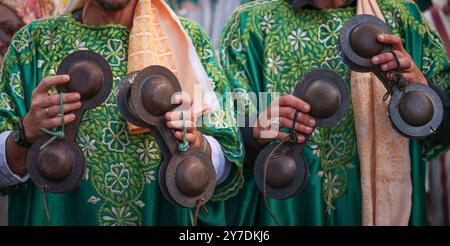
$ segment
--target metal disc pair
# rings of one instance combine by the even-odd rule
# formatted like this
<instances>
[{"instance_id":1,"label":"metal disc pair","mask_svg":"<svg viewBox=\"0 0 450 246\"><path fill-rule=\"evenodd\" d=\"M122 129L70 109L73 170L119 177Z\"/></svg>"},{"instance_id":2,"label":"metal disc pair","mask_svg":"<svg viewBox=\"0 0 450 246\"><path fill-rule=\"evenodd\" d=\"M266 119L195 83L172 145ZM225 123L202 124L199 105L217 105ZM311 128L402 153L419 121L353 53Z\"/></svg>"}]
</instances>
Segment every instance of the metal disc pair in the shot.
<instances>
[{"instance_id":1,"label":"metal disc pair","mask_svg":"<svg viewBox=\"0 0 450 246\"><path fill-rule=\"evenodd\" d=\"M303 156L303 152L302 148L296 147L291 143L286 142L281 150L273 154L271 159L267 162L266 180L264 180L264 165L266 161L277 146L277 144L272 144L263 149L258 156L256 162L254 169L254 174L256 183L260 191L264 192L264 184L266 181L266 195L274 199L284 200L293 196L306 186L309 176L308 166Z\"/></svg>"},{"instance_id":2,"label":"metal disc pair","mask_svg":"<svg viewBox=\"0 0 450 246\"><path fill-rule=\"evenodd\" d=\"M27 165L32 181L45 192L58 193L68 192L76 188L84 174L85 165L82 153L79 147L75 142L75 139L84 111L95 107L106 101L111 91L113 79L111 68L105 59L96 53L89 51L77 51L64 58L59 67L57 73L58 75L65 74L70 75L70 81L66 84L57 86L58 93L62 93L79 92L81 96L82 108L75 111L76 121L69 124L65 127L65 138L62 140L56 140L51 144L41 150L41 148L52 136L47 135L39 139L33 144L28 153L27 160Z\"/></svg>"},{"instance_id":3,"label":"metal disc pair","mask_svg":"<svg viewBox=\"0 0 450 246\"><path fill-rule=\"evenodd\" d=\"M255 163L254 172L257 185L260 190L264 192L264 184L266 181L266 195L272 198L279 199L286 199L293 196L305 186L309 177L308 166L303 156L303 150L307 144L297 144L285 141L281 147L276 144L272 144L264 148L259 154ZM305 74L298 82L294 90L294 96L303 100L310 105L310 115L315 118L317 127L331 127L344 119L349 105L349 92L346 84L340 75L333 71L328 69L317 69ZM264 168L267 168L267 180L264 180ZM277 149L276 153L273 152L279 147L283 149L281 151ZM264 167L268 159L267 167Z\"/></svg>"},{"instance_id":4,"label":"metal disc pair","mask_svg":"<svg viewBox=\"0 0 450 246\"><path fill-rule=\"evenodd\" d=\"M342 77L334 71L327 69L317 69L307 73L300 79L295 88L293 95L307 102L310 106L310 114L316 121L316 127L330 127L336 124L343 119L344 119L350 102L349 97L349 92L346 84Z\"/></svg>"},{"instance_id":5,"label":"metal disc pair","mask_svg":"<svg viewBox=\"0 0 450 246\"><path fill-rule=\"evenodd\" d=\"M440 125L443 118L443 107L441 99L436 92L427 86L415 83L410 83L403 89L393 88L391 94L391 100L388 107L388 114L393 127L399 134L409 138L424 138L433 134ZM344 60L352 70L359 72L372 72L377 75L386 87L391 87L389 83L382 72L371 61L372 57L391 50L390 46L378 42L377 37L380 34L390 34L389 27L380 19L374 16L368 15L358 15L348 20L342 30L339 47Z\"/></svg>"},{"instance_id":6,"label":"metal disc pair","mask_svg":"<svg viewBox=\"0 0 450 246\"><path fill-rule=\"evenodd\" d=\"M377 37L380 34L390 34L389 27L380 19L371 15L358 15L351 18L347 21L342 29L339 41L340 52L345 62L352 70L360 72L370 72L373 70L374 66L372 62L372 57L391 50L390 46L378 42Z\"/></svg>"},{"instance_id":7,"label":"metal disc pair","mask_svg":"<svg viewBox=\"0 0 450 246\"><path fill-rule=\"evenodd\" d=\"M397 132L406 137L417 139L424 138L433 134L438 129L442 122L444 113L443 104L438 94L434 90L427 86L417 83L411 83L406 86L404 90L400 92L394 93L389 104L388 111L389 117L393 127Z\"/></svg>"}]
</instances>

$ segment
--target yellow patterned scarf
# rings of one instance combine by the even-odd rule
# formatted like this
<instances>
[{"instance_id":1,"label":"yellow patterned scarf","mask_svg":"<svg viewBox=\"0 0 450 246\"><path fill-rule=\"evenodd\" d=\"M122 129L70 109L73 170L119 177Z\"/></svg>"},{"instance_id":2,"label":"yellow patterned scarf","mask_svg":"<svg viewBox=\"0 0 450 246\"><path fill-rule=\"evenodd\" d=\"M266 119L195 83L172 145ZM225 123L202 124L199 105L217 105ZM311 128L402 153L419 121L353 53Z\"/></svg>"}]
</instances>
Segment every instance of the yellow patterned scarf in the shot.
<instances>
[{"instance_id":1,"label":"yellow patterned scarf","mask_svg":"<svg viewBox=\"0 0 450 246\"><path fill-rule=\"evenodd\" d=\"M386 92L385 88L375 75L368 73L362 73L352 72L351 79L351 92L356 128L361 174L363 225L377 225L381 226L396 225L408 225L411 208L412 187L410 173L410 167L409 140L397 134L390 124L387 114L387 102L383 102L382 98ZM357 0L357 14L369 14L385 20L375 0Z\"/></svg>"}]
</instances>

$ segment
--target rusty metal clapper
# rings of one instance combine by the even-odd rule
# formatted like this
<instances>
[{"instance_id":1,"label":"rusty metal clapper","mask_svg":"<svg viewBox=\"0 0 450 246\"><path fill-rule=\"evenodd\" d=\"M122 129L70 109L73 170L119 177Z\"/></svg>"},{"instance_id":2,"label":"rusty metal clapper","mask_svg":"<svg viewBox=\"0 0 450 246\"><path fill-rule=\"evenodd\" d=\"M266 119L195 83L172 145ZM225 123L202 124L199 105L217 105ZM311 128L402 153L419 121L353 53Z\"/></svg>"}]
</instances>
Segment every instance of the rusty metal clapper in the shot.
<instances>
[{"instance_id":1,"label":"rusty metal clapper","mask_svg":"<svg viewBox=\"0 0 450 246\"><path fill-rule=\"evenodd\" d=\"M388 108L388 115L394 129L400 134L406 137L411 138L418 139L427 137L433 134L441 124L444 112L442 100L434 90L427 86L417 83L407 83L400 70L399 61L394 52L392 52L391 47L378 42L377 36L384 33L389 34L390 32L389 28L383 21L376 17L369 15L358 15L348 20L344 26L339 41L340 54L345 63L353 70L359 72L372 72L377 76L387 89L385 100L391 97ZM372 57L388 51L393 54L396 59L398 71L392 71L386 76L381 70L380 66L372 64Z\"/></svg>"},{"instance_id":2,"label":"rusty metal clapper","mask_svg":"<svg viewBox=\"0 0 450 246\"><path fill-rule=\"evenodd\" d=\"M289 138L277 144L271 144L265 147L258 155L254 168L254 173L257 186L264 194L264 198L268 197L276 199L287 199L293 196L303 188L307 183L309 175L308 166L303 156L303 151L307 146L310 136L307 136L305 143L297 144L297 135L294 129L299 112L296 112L290 134ZM317 69L307 73L300 79L295 88L293 95L307 102L311 107L310 113L316 120L316 127L330 127L338 123L345 117L349 104L349 94L347 86L345 82L336 72L326 69ZM275 216L269 211L276 222Z\"/></svg>"},{"instance_id":3,"label":"rusty metal clapper","mask_svg":"<svg viewBox=\"0 0 450 246\"><path fill-rule=\"evenodd\" d=\"M112 72L110 67L106 60L101 56L91 51L77 51L64 58L57 71L57 75L66 74L70 75L70 79L69 83L55 87L58 93L78 92L81 96L82 108L73 112L76 116L75 122L69 124L56 136L46 135L37 140L30 149L27 158L27 165L31 179L43 192L58 193L62 193L71 191L77 187L84 174L85 168L84 158L80 149L75 140L77 133L85 111L96 107L105 101L108 97L111 91L113 80Z\"/></svg>"},{"instance_id":4,"label":"rusty metal clapper","mask_svg":"<svg viewBox=\"0 0 450 246\"><path fill-rule=\"evenodd\" d=\"M210 199L214 191L216 178L214 167L211 161L206 154L201 151L194 148L190 148L186 150L180 150L179 147L180 142L174 137L173 131L166 126L165 113L176 109L179 105L172 104L172 96L181 92L181 87L175 75L167 68L160 66L150 66L141 71L132 73L124 77L118 88L116 99L120 112L127 121L137 126L142 127L149 128L156 140L163 154L163 161L160 166L158 176L159 185L165 197L174 204L184 207L191 208L202 206Z\"/></svg>"}]
</instances>

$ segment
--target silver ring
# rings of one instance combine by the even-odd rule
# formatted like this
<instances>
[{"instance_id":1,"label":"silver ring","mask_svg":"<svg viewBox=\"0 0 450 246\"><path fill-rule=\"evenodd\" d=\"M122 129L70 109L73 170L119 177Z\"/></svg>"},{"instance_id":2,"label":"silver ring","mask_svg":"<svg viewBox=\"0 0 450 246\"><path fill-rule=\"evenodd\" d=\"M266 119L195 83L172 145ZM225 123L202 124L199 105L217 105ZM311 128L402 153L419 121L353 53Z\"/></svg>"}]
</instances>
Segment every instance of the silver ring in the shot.
<instances>
[{"instance_id":1,"label":"silver ring","mask_svg":"<svg viewBox=\"0 0 450 246\"><path fill-rule=\"evenodd\" d=\"M408 72L411 72L414 68L414 63L412 62L410 62L411 66L407 69L404 71Z\"/></svg>"},{"instance_id":2,"label":"silver ring","mask_svg":"<svg viewBox=\"0 0 450 246\"><path fill-rule=\"evenodd\" d=\"M51 118L50 112L48 107L46 108L45 109L46 117L49 118Z\"/></svg>"}]
</instances>

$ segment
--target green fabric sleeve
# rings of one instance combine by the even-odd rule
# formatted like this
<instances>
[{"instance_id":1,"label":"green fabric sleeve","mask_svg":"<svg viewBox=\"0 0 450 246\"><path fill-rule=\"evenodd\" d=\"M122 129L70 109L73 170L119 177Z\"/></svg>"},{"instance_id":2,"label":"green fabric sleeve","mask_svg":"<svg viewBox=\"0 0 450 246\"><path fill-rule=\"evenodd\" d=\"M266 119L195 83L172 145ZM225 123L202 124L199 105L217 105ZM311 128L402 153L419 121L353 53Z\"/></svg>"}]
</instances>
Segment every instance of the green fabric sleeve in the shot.
<instances>
[{"instance_id":1,"label":"green fabric sleeve","mask_svg":"<svg viewBox=\"0 0 450 246\"><path fill-rule=\"evenodd\" d=\"M246 15L238 10L234 14L224 29L219 46L220 52L221 63L234 91L237 101L245 102L245 110L241 113L250 114L255 114L258 110L258 101L255 93L264 91L262 81L263 72L260 68L262 63L262 59L264 51L263 43L257 37L246 30Z\"/></svg>"}]
</instances>

